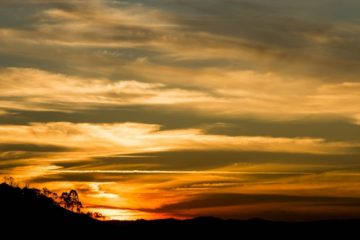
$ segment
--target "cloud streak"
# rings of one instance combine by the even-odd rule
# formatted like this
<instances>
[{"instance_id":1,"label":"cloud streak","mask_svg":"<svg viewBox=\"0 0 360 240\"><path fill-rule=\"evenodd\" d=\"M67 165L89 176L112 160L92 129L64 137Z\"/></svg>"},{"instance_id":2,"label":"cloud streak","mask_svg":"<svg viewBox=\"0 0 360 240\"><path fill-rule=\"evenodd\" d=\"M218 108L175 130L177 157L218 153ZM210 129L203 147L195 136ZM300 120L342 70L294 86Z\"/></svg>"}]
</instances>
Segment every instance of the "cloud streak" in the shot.
<instances>
[{"instance_id":1,"label":"cloud streak","mask_svg":"<svg viewBox=\"0 0 360 240\"><path fill-rule=\"evenodd\" d=\"M0 142L5 143L24 143L24 139L30 144L45 144L49 142L55 145L73 148L95 153L117 153L122 154L144 152L193 149L198 150L221 149L225 150L246 151L285 152L299 152L319 154L331 153L338 154L343 154L357 146L356 144L337 142L327 142L322 139L290 138L253 137L239 136L210 135L205 133L200 129L160 130L161 126L153 124L129 123L107 124L77 124L62 122L56 123L34 123L29 126L0 126Z\"/></svg>"},{"instance_id":2,"label":"cloud streak","mask_svg":"<svg viewBox=\"0 0 360 240\"><path fill-rule=\"evenodd\" d=\"M88 108L100 106L117 106L143 104L147 104L160 105L216 101L218 101L206 93L197 91L177 88L167 88L163 83L148 83L131 80L115 81L111 81L103 79L86 79L51 73L34 69L7 68L0 70L0 95L3 109L47 110L62 111L70 111L75 109Z\"/></svg>"},{"instance_id":3,"label":"cloud streak","mask_svg":"<svg viewBox=\"0 0 360 240\"><path fill-rule=\"evenodd\" d=\"M73 174L80 173L98 173L121 174L199 174L206 175L204 174L234 175L250 175L248 174L257 175L293 175L291 174L298 175L308 175L313 173L297 172L253 172L225 171L186 171L182 170L180 171L158 170L56 170L53 172L58 173L75 173Z\"/></svg>"},{"instance_id":4,"label":"cloud streak","mask_svg":"<svg viewBox=\"0 0 360 240\"><path fill-rule=\"evenodd\" d=\"M107 107L144 105L163 106L175 106L207 116L221 116L228 118L243 116L249 116L262 119L273 119L277 120L300 119L308 116L342 118L355 123L359 122L359 97L357 93L358 83L354 82L349 82L326 84L316 81L303 80L284 78L272 73L260 74L250 71L236 71L224 72L217 69L210 69L199 73L180 71L172 68L164 69L145 64L135 67L141 68L144 76L156 74L176 76L180 85L182 79L190 79L195 85L188 87L172 87L175 81L170 82L160 77L158 82L130 80L117 80L86 78L52 73L35 69L15 68L4 68L0 70L0 100L4 114L9 110L51 111L70 112L83 109L96 109ZM195 87L206 85L206 88ZM230 84L224 85L224 81Z\"/></svg>"}]
</instances>

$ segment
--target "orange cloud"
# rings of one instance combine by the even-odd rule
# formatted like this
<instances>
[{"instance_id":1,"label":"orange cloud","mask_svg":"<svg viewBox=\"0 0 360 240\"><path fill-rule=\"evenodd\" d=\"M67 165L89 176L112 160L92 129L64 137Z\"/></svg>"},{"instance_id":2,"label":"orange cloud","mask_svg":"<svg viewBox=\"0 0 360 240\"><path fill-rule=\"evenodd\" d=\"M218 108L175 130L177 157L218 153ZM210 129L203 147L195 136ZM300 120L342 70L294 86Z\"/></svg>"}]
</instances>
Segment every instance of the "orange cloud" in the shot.
<instances>
[{"instance_id":1,"label":"orange cloud","mask_svg":"<svg viewBox=\"0 0 360 240\"><path fill-rule=\"evenodd\" d=\"M113 153L125 154L129 153L162 151L191 149L204 150L217 149L241 151L294 152L314 153L318 154L327 153L343 153L358 145L344 142L327 142L322 139L300 138L289 138L257 137L214 135L206 134L200 129L160 130L161 126L154 124L128 123L106 124L88 124L86 123L78 124L66 122L58 122L56 123L34 123L28 126L0 126L0 142L5 143L20 143L45 144L50 142L55 145L78 149L83 149L84 152Z\"/></svg>"}]
</instances>

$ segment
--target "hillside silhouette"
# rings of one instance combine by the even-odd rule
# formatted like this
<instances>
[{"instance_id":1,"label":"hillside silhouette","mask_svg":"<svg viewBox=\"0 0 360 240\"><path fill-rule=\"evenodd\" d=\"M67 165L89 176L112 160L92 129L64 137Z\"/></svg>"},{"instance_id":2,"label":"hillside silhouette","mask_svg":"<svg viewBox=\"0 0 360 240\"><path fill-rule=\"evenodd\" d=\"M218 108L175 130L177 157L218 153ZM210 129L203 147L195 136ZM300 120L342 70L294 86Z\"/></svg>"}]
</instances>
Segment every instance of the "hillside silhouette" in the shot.
<instances>
[{"instance_id":1,"label":"hillside silhouette","mask_svg":"<svg viewBox=\"0 0 360 240\"><path fill-rule=\"evenodd\" d=\"M17 227L23 230L31 230L38 229L55 230L60 229L64 232L80 232L88 228L99 224L99 222L84 214L78 214L59 206L52 198L45 196L39 189L26 188L22 188L11 186L3 182L0 186L0 210L2 222L2 225L8 227L6 229ZM17 232L12 233L17 235Z\"/></svg>"},{"instance_id":2,"label":"hillside silhouette","mask_svg":"<svg viewBox=\"0 0 360 240\"><path fill-rule=\"evenodd\" d=\"M246 220L223 220L211 217L202 217L186 220L167 219L147 221L143 220L131 221L99 221L86 214L77 213L61 207L58 203L38 189L28 188L21 188L3 183L0 186L0 206L1 222L0 235L11 236L10 239L22 236L33 237L40 239L78 237L97 237L103 239L138 239L142 238L169 239L180 239L198 237L216 237L220 239L243 239L247 236L255 237L264 236L270 236L291 238L295 237L332 236L350 236L356 239L360 234L360 220L334 220L310 222L275 222L258 219Z\"/></svg>"}]
</instances>

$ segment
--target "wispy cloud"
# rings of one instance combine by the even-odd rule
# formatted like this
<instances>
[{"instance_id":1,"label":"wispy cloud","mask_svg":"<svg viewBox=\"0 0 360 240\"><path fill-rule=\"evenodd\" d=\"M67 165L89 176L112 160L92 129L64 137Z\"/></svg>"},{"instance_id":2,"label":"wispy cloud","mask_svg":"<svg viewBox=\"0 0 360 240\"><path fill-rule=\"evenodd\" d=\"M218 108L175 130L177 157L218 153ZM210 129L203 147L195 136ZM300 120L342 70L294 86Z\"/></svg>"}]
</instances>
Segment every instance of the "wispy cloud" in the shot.
<instances>
[{"instance_id":1,"label":"wispy cloud","mask_svg":"<svg viewBox=\"0 0 360 240\"><path fill-rule=\"evenodd\" d=\"M0 70L0 92L2 108L7 109L46 110L71 111L77 109L95 107L104 105L113 106L144 104L162 105L200 102L219 101L212 97L207 93L194 90L175 88L168 88L165 84L159 83L149 83L132 80L114 81L103 79L87 79L51 73L34 69L7 68Z\"/></svg>"},{"instance_id":2,"label":"wispy cloud","mask_svg":"<svg viewBox=\"0 0 360 240\"><path fill-rule=\"evenodd\" d=\"M297 172L258 172L254 171L250 172L241 171L243 172L235 171L189 171L179 170L175 171L165 170L56 170L53 172L58 173L75 173L73 174L80 173L106 173L113 174L111 173L124 174L200 174L204 175L208 174L227 175L293 175L291 174L298 175L309 175L313 173Z\"/></svg>"},{"instance_id":3,"label":"wispy cloud","mask_svg":"<svg viewBox=\"0 0 360 240\"><path fill-rule=\"evenodd\" d=\"M171 18L163 12L156 9L134 4L122 4L118 8L116 4L111 5L109 1L62 1L58 8L52 7L51 2L44 1L45 7L41 8L37 12L33 13L32 20L34 21L31 29L15 28L1 28L1 34L5 42L11 41L15 41L19 43L36 45L40 43L47 45L56 45L74 47L112 47L116 48L139 47L150 45L153 40L162 36L165 30L169 30L177 27L175 23L171 23ZM36 4L36 2L31 3Z\"/></svg>"},{"instance_id":4,"label":"wispy cloud","mask_svg":"<svg viewBox=\"0 0 360 240\"><path fill-rule=\"evenodd\" d=\"M84 153L86 152L120 153L124 154L129 153L190 149L208 150L211 149L224 149L240 151L298 152L313 153L321 154L328 153L345 153L357 144L337 142L327 142L322 139L300 138L284 138L235 136L215 135L206 134L200 129L159 130L161 126L152 124L130 123L106 124L78 124L62 122L56 123L34 123L29 126L1 126L0 129L1 136L0 141L4 143L23 143L26 138L26 143L37 144L45 144L49 142L55 145L85 149Z\"/></svg>"},{"instance_id":5,"label":"wispy cloud","mask_svg":"<svg viewBox=\"0 0 360 240\"><path fill-rule=\"evenodd\" d=\"M250 68L270 69L269 67L283 73L306 75L314 75L329 78L328 74L324 74L325 70L332 72L337 77L341 75L354 81L356 74L346 70L350 66L356 66L358 59L352 52L359 47L355 40L359 35L359 30L354 23L354 16L344 20L334 21L326 16L325 11L339 11L332 3L315 5L307 1L296 9L284 1L271 5L263 1L257 1L250 4L237 1L231 4L213 1L206 7L203 2L184 2L149 3L141 1L132 2L103 0L101 1L33 1L23 4L29 8L28 18L23 19L22 26L2 26L1 31L1 40L6 48L0 50L6 53L18 53L22 54L43 55L47 58L51 57L36 49L40 47L60 47L134 49L142 51L150 50L156 52L158 63L165 64L169 61L191 59L203 60L216 59L223 61L235 60L244 63L238 66L246 69L249 64L258 66ZM349 0L343 7L351 12L354 1ZM314 16L309 9L316 9L325 13ZM10 2L6 1L2 5L9 6ZM325 10L317 8L324 5ZM39 8L30 7L38 4ZM19 3L13 1L13 6ZM15 48L20 45L25 47Z\"/></svg>"},{"instance_id":6,"label":"wispy cloud","mask_svg":"<svg viewBox=\"0 0 360 240\"><path fill-rule=\"evenodd\" d=\"M142 64L130 67L142 69L142 76L159 74L158 81L117 80L86 78L52 73L35 69L13 68L5 68L0 70L0 95L3 110L2 114L6 114L6 110L17 109L34 111L38 110L59 111L69 112L81 109L94 109L104 107L144 105L165 106L174 105L209 116L222 116L226 118L245 116L276 120L300 119L309 116L341 118L357 123L359 113L359 97L357 93L358 82L350 82L325 84L315 80L303 80L295 78L283 78L273 73L259 74L252 71L222 71L218 69L211 69L196 73L192 71L183 71L173 68L159 68L152 65ZM191 80L191 85L187 87L172 87L174 83L181 85L181 79ZM161 76L176 76L176 80L172 81L167 77L162 79ZM224 81L230 83L224 85Z\"/></svg>"}]
</instances>

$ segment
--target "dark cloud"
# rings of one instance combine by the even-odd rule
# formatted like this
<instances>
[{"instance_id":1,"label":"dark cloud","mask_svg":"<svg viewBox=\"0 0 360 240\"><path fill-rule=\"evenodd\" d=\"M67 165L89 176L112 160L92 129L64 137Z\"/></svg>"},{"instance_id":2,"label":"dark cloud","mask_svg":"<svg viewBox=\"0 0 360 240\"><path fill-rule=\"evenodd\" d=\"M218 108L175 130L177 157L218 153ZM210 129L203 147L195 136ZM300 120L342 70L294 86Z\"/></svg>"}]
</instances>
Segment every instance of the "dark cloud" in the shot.
<instances>
[{"instance_id":1,"label":"dark cloud","mask_svg":"<svg viewBox=\"0 0 360 240\"><path fill-rule=\"evenodd\" d=\"M36 152L16 151L12 151L4 152L0 150L0 173L7 175L13 170L18 167L25 167L31 165L32 165L32 161L37 158L45 158L49 155L48 154L43 152Z\"/></svg>"},{"instance_id":2,"label":"dark cloud","mask_svg":"<svg viewBox=\"0 0 360 240\"><path fill-rule=\"evenodd\" d=\"M265 71L275 71L301 75L313 75L326 78L327 80L338 81L339 76L356 81L356 67L359 63L359 31L351 27L357 24L359 19L355 9L359 9L359 2L351 0L344 1L340 4L336 1L303 1L299 2L293 1L274 1L270 2L262 0L256 1L157 1L154 6L172 11L177 21L184 25L189 32L206 32L221 36L228 36L238 40L236 44L221 40L217 42L217 46L228 47L237 50L246 49L260 56L250 68ZM243 63L243 67L250 67Z\"/></svg>"},{"instance_id":3,"label":"dark cloud","mask_svg":"<svg viewBox=\"0 0 360 240\"><path fill-rule=\"evenodd\" d=\"M0 157L0 161L1 159L3 164L6 160L8 164L9 163L12 163L10 162L17 164L16 162L19 160L24 160L35 157L43 156L46 154L41 152L36 152L18 151L2 151Z\"/></svg>"},{"instance_id":4,"label":"dark cloud","mask_svg":"<svg viewBox=\"0 0 360 240\"><path fill-rule=\"evenodd\" d=\"M296 196L286 195L281 195L241 194L228 194L204 194L196 196L189 200L172 204L165 205L156 209L142 209L142 211L161 213L175 213L180 216L187 217L212 214L223 218L242 219L254 218L255 217L276 220L290 220L294 221L324 219L339 218L339 216L346 218L358 218L360 214L359 198L341 197Z\"/></svg>"},{"instance_id":5,"label":"dark cloud","mask_svg":"<svg viewBox=\"0 0 360 240\"><path fill-rule=\"evenodd\" d=\"M70 170L129 170L137 169L139 170L188 171L196 170L200 171L209 170L230 166L240 168L262 166L264 167L272 165L284 166L290 166L292 173L284 174L282 173L269 175L253 173L254 177L261 179L270 178L281 178L290 176L303 175L304 171L308 173L317 174L323 173L329 171L350 170L360 169L360 165L358 162L359 155L321 155L285 153L222 151L172 151L152 153L146 153L123 156L116 156L98 157L94 158L90 161L65 161L63 162L59 161L55 164L65 169ZM124 175L121 173L107 173L110 175Z\"/></svg>"},{"instance_id":6,"label":"dark cloud","mask_svg":"<svg viewBox=\"0 0 360 240\"><path fill-rule=\"evenodd\" d=\"M74 149L62 146L50 145L41 145L29 143L7 143L9 144L0 143L0 151L7 151L5 152L14 151L33 152L62 152L74 150Z\"/></svg>"},{"instance_id":7,"label":"dark cloud","mask_svg":"<svg viewBox=\"0 0 360 240\"><path fill-rule=\"evenodd\" d=\"M122 175L104 174L84 173L78 174L64 173L60 173L58 174L51 174L43 176L39 176L31 179L31 183L43 183L45 184L51 182L74 182L72 181L79 182L108 182L121 181L125 181L129 179L133 179L133 176Z\"/></svg>"},{"instance_id":8,"label":"dark cloud","mask_svg":"<svg viewBox=\"0 0 360 240\"><path fill-rule=\"evenodd\" d=\"M214 127L207 132L214 134L237 135L255 136L258 135L262 136L283 137L302 137L323 138L330 141L357 141L360 134L360 125L352 124L345 120L319 119L310 119L304 119L300 121L283 121L279 122L269 121L262 121L251 119L235 119L228 121L224 121L224 124L213 125Z\"/></svg>"},{"instance_id":9,"label":"dark cloud","mask_svg":"<svg viewBox=\"0 0 360 240\"><path fill-rule=\"evenodd\" d=\"M317 75L333 81L339 81L338 77L355 80L358 72L356 67L359 63L359 32L356 28L358 17L355 10L360 6L356 1L345 0L339 5L337 1L304 1L300 3L293 1L282 1L270 2L261 0L257 1L212 1L205 1L137 1L130 4L119 0L120 5L108 2L108 6L118 9L126 9L140 3L147 7L149 11L156 9L162 11L164 20L178 24L180 27L165 31L160 31L144 26L134 25L111 21L107 24L107 20L94 18L92 13L93 9L81 1L74 2L58 1L32 2L31 4L3 3L2 13L3 27L15 29L31 29L22 33L22 39L33 39L46 40L50 42L83 42L98 45L94 48L105 48L111 43L141 43L140 46L130 47L143 54L148 56L148 48L153 49L157 54L158 63L163 65L174 64L174 59L169 58L166 51L170 50L169 46L174 46L179 50L185 43L188 48L221 49L231 50L235 53L239 51L238 59L244 61L241 67L268 71L287 72L302 75ZM32 42L31 47L27 47L26 51L18 53L24 58L19 60L23 63L28 55L35 60L28 59L27 66L39 61L39 55L31 50L41 47L49 50L38 51L43 58L54 61L53 54L65 56L55 59L64 66L69 60L75 63L74 59L81 59L92 66L93 61L97 62L97 69L86 67L81 61L76 61L79 66L72 64L68 66L58 67L58 71L64 71L72 66L77 68L77 75L86 70L95 75L100 69L104 70L109 64L119 67L120 58L109 55L100 58L92 53L94 47L79 52L84 46L76 48L69 46L54 46ZM38 14L48 9L59 9L87 23L93 23L93 27L76 31L59 28L62 19L54 19ZM4 61L6 66L16 55L17 49L5 42L2 51L4 55L10 55L9 60ZM256 59L242 59L240 55L244 49L258 56ZM32 28L47 23L46 31ZM212 66L218 66L220 61L206 63ZM224 55L217 55L222 62L228 58ZM213 34L204 36L198 33L208 33ZM160 48L152 46L155 41ZM15 45L20 49L24 43ZM42 68L49 64L44 61ZM119 44L118 51L123 47ZM46 57L46 52L52 53Z\"/></svg>"},{"instance_id":10,"label":"dark cloud","mask_svg":"<svg viewBox=\"0 0 360 240\"><path fill-rule=\"evenodd\" d=\"M327 197L307 196L300 196L278 195L263 195L231 194L203 194L191 200L163 206L158 210L167 212L177 210L181 210L201 208L218 207L222 206L247 205L267 203L301 203L305 204L334 206L343 205L351 207L360 207L360 199L358 198Z\"/></svg>"}]
</instances>

